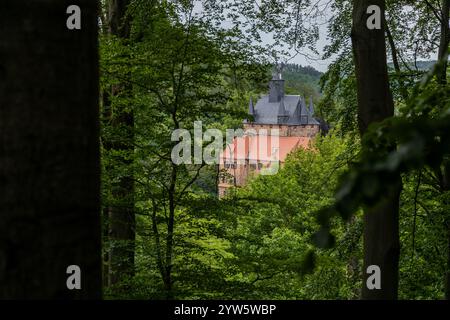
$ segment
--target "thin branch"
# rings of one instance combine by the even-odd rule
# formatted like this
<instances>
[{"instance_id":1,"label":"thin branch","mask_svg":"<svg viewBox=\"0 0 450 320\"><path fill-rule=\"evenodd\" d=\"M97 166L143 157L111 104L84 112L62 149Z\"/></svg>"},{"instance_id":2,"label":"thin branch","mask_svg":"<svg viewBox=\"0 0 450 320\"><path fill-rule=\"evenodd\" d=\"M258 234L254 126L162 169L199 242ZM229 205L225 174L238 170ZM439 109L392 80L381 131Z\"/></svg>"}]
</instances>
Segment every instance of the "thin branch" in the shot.
<instances>
[{"instance_id":1,"label":"thin branch","mask_svg":"<svg viewBox=\"0 0 450 320\"><path fill-rule=\"evenodd\" d=\"M141 88L149 91L153 93L157 96L159 101L160 101L161 105L167 109L168 104L164 101L159 91L153 88L148 87L139 83L135 81L133 81L119 75L113 73L103 68L101 68L101 72L104 72L120 81L125 82L129 84L135 85Z\"/></svg>"},{"instance_id":2,"label":"thin branch","mask_svg":"<svg viewBox=\"0 0 450 320\"><path fill-rule=\"evenodd\" d=\"M197 170L196 173L192 179L187 183L180 193L176 201L179 202L188 188L198 179L201 169L205 166L205 162L204 164L203 162Z\"/></svg>"},{"instance_id":3,"label":"thin branch","mask_svg":"<svg viewBox=\"0 0 450 320\"><path fill-rule=\"evenodd\" d=\"M152 207L153 212L152 217L152 226L154 238L156 249L157 262L158 268L161 274L161 276L164 280L166 276L165 274L164 263L162 259L160 238L157 221L156 217L157 213L157 207L156 203L153 198L152 201Z\"/></svg>"},{"instance_id":4,"label":"thin branch","mask_svg":"<svg viewBox=\"0 0 450 320\"><path fill-rule=\"evenodd\" d=\"M442 18L440 14L439 15L439 10L434 7L428 0L424 0L424 1L429 8L433 13L437 19L438 19L441 24L442 22Z\"/></svg>"},{"instance_id":5,"label":"thin branch","mask_svg":"<svg viewBox=\"0 0 450 320\"><path fill-rule=\"evenodd\" d=\"M254 285L256 282L260 281L269 280L276 276L277 275L281 273L282 272L276 272L268 276L264 277L260 277L259 273L256 278L256 279L251 282L251 285Z\"/></svg>"}]
</instances>

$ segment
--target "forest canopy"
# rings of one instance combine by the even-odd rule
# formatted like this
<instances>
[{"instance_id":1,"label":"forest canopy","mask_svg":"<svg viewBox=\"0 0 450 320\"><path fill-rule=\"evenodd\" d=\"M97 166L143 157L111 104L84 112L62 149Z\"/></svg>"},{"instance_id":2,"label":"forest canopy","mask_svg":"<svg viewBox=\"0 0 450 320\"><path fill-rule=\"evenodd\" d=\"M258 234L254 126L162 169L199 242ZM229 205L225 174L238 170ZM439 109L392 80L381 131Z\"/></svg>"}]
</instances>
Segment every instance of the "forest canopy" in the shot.
<instances>
[{"instance_id":1,"label":"forest canopy","mask_svg":"<svg viewBox=\"0 0 450 320\"><path fill-rule=\"evenodd\" d=\"M102 121L102 193L104 218L104 249L107 297L151 299L345 299L372 298L439 299L449 295L450 239L448 207L448 128L449 88L447 84L448 1L375 1L384 16L379 32L367 33L364 15L360 22L355 12L364 8L367 0L354 5L351 1L255 1L125 1L128 5L120 6L120 1L103 1L101 47ZM265 94L273 72L281 67L287 94L311 98L317 107L316 114L331 130L315 137L308 148L291 152L277 175L254 177L245 186L235 187L226 198L218 198L219 165L174 165L170 159L172 131L178 129L194 130L193 121L202 121L204 128L239 129L248 119L248 102ZM379 258L372 250L385 251L381 268L388 269L378 296L366 290L367 267ZM325 73L290 62L292 55L316 56L333 60ZM367 50L358 39L373 36L374 56L366 55ZM329 43L321 51L317 41L325 35ZM319 23L325 16L328 30L324 32ZM273 35L274 42L265 41L264 33ZM380 227L390 236L380 239ZM439 63L430 59L437 56Z\"/></svg>"},{"instance_id":2,"label":"forest canopy","mask_svg":"<svg viewBox=\"0 0 450 320\"><path fill-rule=\"evenodd\" d=\"M242 300L450 300L450 89L449 82L450 0L283 0L78 0L71 4L57 0L1 0L0 5L0 186L0 299L43 299Z\"/></svg>"}]
</instances>

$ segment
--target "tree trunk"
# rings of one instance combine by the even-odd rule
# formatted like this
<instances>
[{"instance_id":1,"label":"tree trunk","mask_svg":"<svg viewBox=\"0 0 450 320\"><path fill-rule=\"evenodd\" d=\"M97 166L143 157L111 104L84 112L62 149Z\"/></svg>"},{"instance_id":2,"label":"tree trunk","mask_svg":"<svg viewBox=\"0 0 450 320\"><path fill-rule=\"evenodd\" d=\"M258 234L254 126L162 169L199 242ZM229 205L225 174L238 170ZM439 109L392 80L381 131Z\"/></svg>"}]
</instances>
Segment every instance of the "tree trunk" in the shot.
<instances>
[{"instance_id":1,"label":"tree trunk","mask_svg":"<svg viewBox=\"0 0 450 320\"><path fill-rule=\"evenodd\" d=\"M0 299L101 299L101 255L99 186L100 182L98 116L98 46L97 1L87 0L59 1L17 0L1 0L0 5L0 176ZM81 8L82 30L69 30L66 26L68 4L77 4ZM81 270L81 290L69 290L65 282L69 276L66 272L70 265L78 265Z\"/></svg>"},{"instance_id":2,"label":"tree trunk","mask_svg":"<svg viewBox=\"0 0 450 320\"><path fill-rule=\"evenodd\" d=\"M445 61L443 66L438 75L438 82L443 85L447 85L447 71L448 63L446 57L448 49L450 38L449 22L450 0L441 0L441 18L440 25L441 23L440 36L440 43L439 47L438 58ZM447 271L445 277L445 298L450 301L450 218L446 220L446 226L448 230L448 237L447 260ZM441 183L442 190L444 193L450 191L450 163L444 163L443 176L442 174L443 180Z\"/></svg>"},{"instance_id":3,"label":"tree trunk","mask_svg":"<svg viewBox=\"0 0 450 320\"><path fill-rule=\"evenodd\" d=\"M450 216L447 216L444 222L444 225L447 230L447 259L446 272L444 280L445 299L450 300ZM443 171L441 175L439 175L440 179L440 186L443 194L450 192L450 162L444 162L443 167ZM444 208L449 208L450 204L448 202L447 197L444 197Z\"/></svg>"},{"instance_id":4,"label":"tree trunk","mask_svg":"<svg viewBox=\"0 0 450 320\"><path fill-rule=\"evenodd\" d=\"M445 282L444 286L445 292L445 298L446 300L450 300L450 219L447 219L445 225L447 229L447 236L448 240L447 251L447 271L445 277Z\"/></svg>"},{"instance_id":5,"label":"tree trunk","mask_svg":"<svg viewBox=\"0 0 450 320\"><path fill-rule=\"evenodd\" d=\"M110 101L115 100L114 105L106 106L109 110L111 125L115 133L113 139L105 144L105 148L117 154L116 165L126 172L113 186L112 195L114 203L109 207L109 232L110 240L108 284L112 285L119 284L134 276L135 242L135 230L136 226L134 208L134 182L132 166L134 149L133 145L134 139L134 114L129 105L132 88L130 82L125 79L122 84L112 86L110 94L116 99L106 99ZM110 34L126 41L130 39L130 22L127 16L127 10L130 0L110 0L108 14L108 29Z\"/></svg>"},{"instance_id":6,"label":"tree trunk","mask_svg":"<svg viewBox=\"0 0 450 320\"><path fill-rule=\"evenodd\" d=\"M127 15L127 9L130 3L130 0L109 0L108 20L109 32L110 34L114 35L123 39L128 39L130 36L130 32L131 28L130 21Z\"/></svg>"},{"instance_id":7,"label":"tree trunk","mask_svg":"<svg viewBox=\"0 0 450 320\"><path fill-rule=\"evenodd\" d=\"M166 294L166 298L169 300L173 300L173 294L172 287L173 283L172 276L173 259L174 239L175 213L176 203L175 204L176 189L176 185L178 170L176 165L172 163L171 183L168 191L169 209L169 213L167 229L166 248L165 270L165 274L163 277Z\"/></svg>"},{"instance_id":8,"label":"tree trunk","mask_svg":"<svg viewBox=\"0 0 450 320\"><path fill-rule=\"evenodd\" d=\"M449 22L450 0L442 0L441 7L441 19L440 42L438 56L439 60L444 59L448 51L449 41L450 39ZM438 81L442 84L446 84L447 70L447 66L448 64L446 60L443 67L438 76Z\"/></svg>"},{"instance_id":9,"label":"tree trunk","mask_svg":"<svg viewBox=\"0 0 450 320\"><path fill-rule=\"evenodd\" d=\"M385 39L385 0L361 0L354 2L353 16L352 41L357 81L359 127L361 135L365 133L371 123L378 122L394 115L393 99L389 86ZM398 215L401 184L400 176L398 176L395 183L386 189L386 196L382 203L365 211L364 220L364 277L362 292L362 299L397 299L398 284L399 236ZM370 265L378 265L381 270L381 289L369 290L366 285L366 281L369 275L365 272ZM368 17L367 8L371 5L377 5L381 10L381 29L369 30L366 25Z\"/></svg>"}]
</instances>

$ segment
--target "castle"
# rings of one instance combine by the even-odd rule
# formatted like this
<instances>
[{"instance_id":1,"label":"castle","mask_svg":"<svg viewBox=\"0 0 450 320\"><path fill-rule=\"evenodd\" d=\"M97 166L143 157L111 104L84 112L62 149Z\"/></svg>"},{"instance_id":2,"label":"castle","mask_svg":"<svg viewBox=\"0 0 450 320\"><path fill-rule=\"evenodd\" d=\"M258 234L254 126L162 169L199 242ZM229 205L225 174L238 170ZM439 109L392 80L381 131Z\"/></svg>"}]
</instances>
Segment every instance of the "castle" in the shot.
<instances>
[{"instance_id":1,"label":"castle","mask_svg":"<svg viewBox=\"0 0 450 320\"><path fill-rule=\"evenodd\" d=\"M285 95L285 83L280 74L275 74L269 83L269 94L260 98L255 106L251 98L249 105L249 117L244 122L243 126L246 134L240 137L236 137L225 149L220 156L218 192L219 197L223 197L231 187L237 187L245 185L250 177L263 173L267 170L282 166L288 154L299 147L308 148L311 140L320 132L321 123L314 116L314 106L311 98L308 107L304 98L297 95ZM252 132L257 134L247 134Z\"/></svg>"}]
</instances>

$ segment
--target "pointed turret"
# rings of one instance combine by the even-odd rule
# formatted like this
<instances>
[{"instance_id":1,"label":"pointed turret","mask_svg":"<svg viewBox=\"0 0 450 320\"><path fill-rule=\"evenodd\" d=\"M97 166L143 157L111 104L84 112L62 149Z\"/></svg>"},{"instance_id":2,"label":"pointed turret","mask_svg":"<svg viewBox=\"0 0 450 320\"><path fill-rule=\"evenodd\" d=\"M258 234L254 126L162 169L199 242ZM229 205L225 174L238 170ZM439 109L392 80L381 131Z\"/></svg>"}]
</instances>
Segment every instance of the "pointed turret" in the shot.
<instances>
[{"instance_id":1,"label":"pointed turret","mask_svg":"<svg viewBox=\"0 0 450 320\"><path fill-rule=\"evenodd\" d=\"M309 111L311 117L315 116L314 115L314 108L312 95L310 98Z\"/></svg>"},{"instance_id":2,"label":"pointed turret","mask_svg":"<svg viewBox=\"0 0 450 320\"><path fill-rule=\"evenodd\" d=\"M278 113L279 117L280 115L284 115L286 114L286 110L284 102L284 99L282 98L279 105L278 109Z\"/></svg>"},{"instance_id":3,"label":"pointed turret","mask_svg":"<svg viewBox=\"0 0 450 320\"><path fill-rule=\"evenodd\" d=\"M308 124L309 116L309 111L306 105L306 102L303 96L301 99L301 115L300 113L301 124Z\"/></svg>"},{"instance_id":4,"label":"pointed turret","mask_svg":"<svg viewBox=\"0 0 450 320\"><path fill-rule=\"evenodd\" d=\"M300 123L301 119L301 100L299 99L297 104L292 115L290 115L288 122L290 124L296 125Z\"/></svg>"},{"instance_id":5,"label":"pointed turret","mask_svg":"<svg viewBox=\"0 0 450 320\"><path fill-rule=\"evenodd\" d=\"M253 99L254 98L250 97L249 110L249 114L253 116L255 116L256 112L255 114L254 102L253 104Z\"/></svg>"},{"instance_id":6,"label":"pointed turret","mask_svg":"<svg viewBox=\"0 0 450 320\"><path fill-rule=\"evenodd\" d=\"M254 121L256 117L256 113L252 97L250 97L249 108L248 114L252 117L248 117L250 118L244 120L244 123L250 123Z\"/></svg>"},{"instance_id":7,"label":"pointed turret","mask_svg":"<svg viewBox=\"0 0 450 320\"><path fill-rule=\"evenodd\" d=\"M291 118L292 122L296 123L296 122L300 121L301 117L301 110L302 106L301 99L299 99L299 101L293 113Z\"/></svg>"},{"instance_id":8,"label":"pointed turret","mask_svg":"<svg viewBox=\"0 0 450 320\"><path fill-rule=\"evenodd\" d=\"M284 101L284 97L282 97L278 109L278 114L277 112L278 119L278 123L281 124L287 123L289 119L289 114L286 109L285 106Z\"/></svg>"},{"instance_id":9,"label":"pointed turret","mask_svg":"<svg viewBox=\"0 0 450 320\"><path fill-rule=\"evenodd\" d=\"M320 124L314 117L314 108L313 99L314 98L310 97L310 102L308 112L308 124Z\"/></svg>"}]
</instances>

